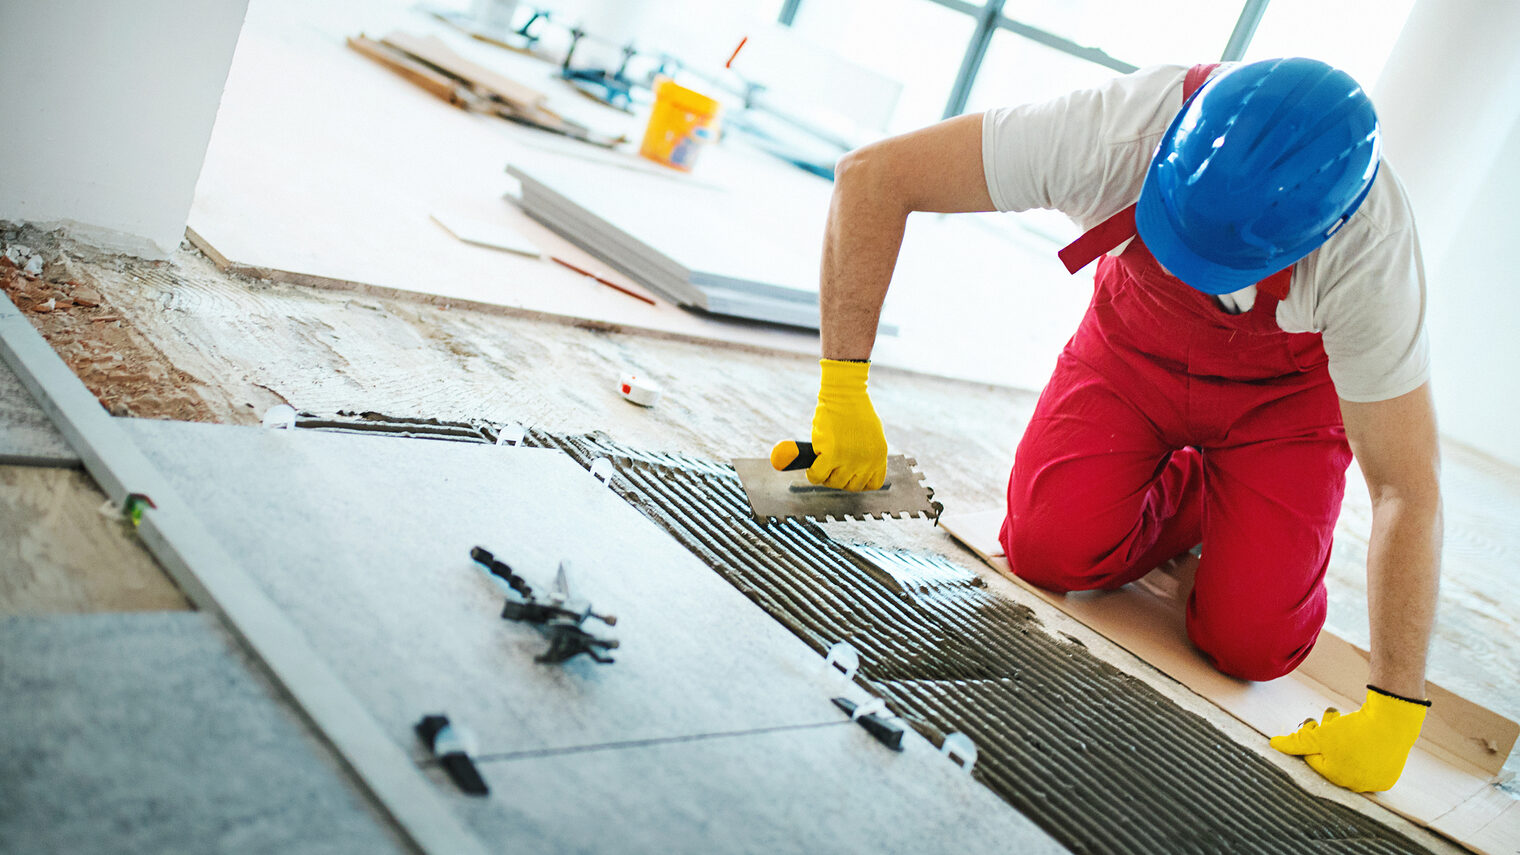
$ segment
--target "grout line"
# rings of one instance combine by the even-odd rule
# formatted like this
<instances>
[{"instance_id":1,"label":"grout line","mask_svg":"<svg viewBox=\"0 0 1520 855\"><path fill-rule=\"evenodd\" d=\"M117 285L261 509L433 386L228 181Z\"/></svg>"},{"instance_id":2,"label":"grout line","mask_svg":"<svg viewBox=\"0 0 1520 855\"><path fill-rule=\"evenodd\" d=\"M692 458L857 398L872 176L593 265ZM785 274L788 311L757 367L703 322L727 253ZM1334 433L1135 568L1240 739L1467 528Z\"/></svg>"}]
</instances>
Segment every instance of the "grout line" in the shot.
<instances>
[{"instance_id":1,"label":"grout line","mask_svg":"<svg viewBox=\"0 0 1520 855\"><path fill-rule=\"evenodd\" d=\"M684 743L716 739L741 737L781 732L832 727L850 724L849 718L824 722L776 726L744 730L728 731L590 744L586 745L473 755L471 759L478 764L601 751L618 750L667 744ZM426 765L437 765L438 761L430 760Z\"/></svg>"}]
</instances>

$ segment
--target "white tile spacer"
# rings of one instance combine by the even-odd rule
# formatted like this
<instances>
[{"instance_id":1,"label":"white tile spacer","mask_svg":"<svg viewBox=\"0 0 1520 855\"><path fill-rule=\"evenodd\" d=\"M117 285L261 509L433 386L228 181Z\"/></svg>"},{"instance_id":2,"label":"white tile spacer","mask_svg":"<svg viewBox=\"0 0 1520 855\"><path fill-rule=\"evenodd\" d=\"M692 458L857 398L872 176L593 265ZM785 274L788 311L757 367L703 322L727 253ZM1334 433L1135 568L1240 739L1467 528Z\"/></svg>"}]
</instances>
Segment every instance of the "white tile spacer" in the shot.
<instances>
[{"instance_id":1,"label":"white tile spacer","mask_svg":"<svg viewBox=\"0 0 1520 855\"><path fill-rule=\"evenodd\" d=\"M440 729L434 738L433 753L439 757L452 753L461 753L472 756L478 754L478 741L473 731L451 720L449 724Z\"/></svg>"},{"instance_id":2,"label":"white tile spacer","mask_svg":"<svg viewBox=\"0 0 1520 855\"><path fill-rule=\"evenodd\" d=\"M965 773L970 774L977 759L977 749L970 737L960 731L946 735L940 749L942 754L961 767Z\"/></svg>"},{"instance_id":3,"label":"white tile spacer","mask_svg":"<svg viewBox=\"0 0 1520 855\"><path fill-rule=\"evenodd\" d=\"M839 672L846 681L853 680L859 668L860 661L858 652L852 645L845 641L840 641L831 647L825 659L825 666L832 672Z\"/></svg>"},{"instance_id":4,"label":"white tile spacer","mask_svg":"<svg viewBox=\"0 0 1520 855\"><path fill-rule=\"evenodd\" d=\"M633 374L626 374L620 378L617 388L620 394L626 399L633 403L646 407L653 407L659 400L662 394L659 386L652 381Z\"/></svg>"},{"instance_id":5,"label":"white tile spacer","mask_svg":"<svg viewBox=\"0 0 1520 855\"><path fill-rule=\"evenodd\" d=\"M591 475L610 488L613 486L613 481L615 474L615 470L611 458L603 457L594 461L589 469Z\"/></svg>"},{"instance_id":6,"label":"white tile spacer","mask_svg":"<svg viewBox=\"0 0 1520 855\"><path fill-rule=\"evenodd\" d=\"M268 409L262 419L262 426L267 429L291 429L295 427L297 414L296 410L288 404L278 404Z\"/></svg>"},{"instance_id":7,"label":"white tile spacer","mask_svg":"<svg viewBox=\"0 0 1520 855\"><path fill-rule=\"evenodd\" d=\"M887 707L885 702L881 697L873 696L868 700L858 705L855 710L851 713L851 720L857 720L865 716L880 713L887 713Z\"/></svg>"},{"instance_id":8,"label":"white tile spacer","mask_svg":"<svg viewBox=\"0 0 1520 855\"><path fill-rule=\"evenodd\" d=\"M521 446L527 434L527 427L517 422L510 422L499 427L495 445L500 446Z\"/></svg>"}]
</instances>

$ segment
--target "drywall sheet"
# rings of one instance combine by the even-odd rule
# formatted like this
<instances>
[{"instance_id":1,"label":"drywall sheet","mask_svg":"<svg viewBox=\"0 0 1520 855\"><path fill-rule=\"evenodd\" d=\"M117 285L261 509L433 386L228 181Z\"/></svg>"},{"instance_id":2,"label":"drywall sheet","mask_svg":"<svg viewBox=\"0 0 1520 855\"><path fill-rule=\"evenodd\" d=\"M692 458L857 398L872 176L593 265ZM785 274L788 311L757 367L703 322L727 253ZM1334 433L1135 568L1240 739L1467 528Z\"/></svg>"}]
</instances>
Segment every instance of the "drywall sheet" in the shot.
<instances>
[{"instance_id":1,"label":"drywall sheet","mask_svg":"<svg viewBox=\"0 0 1520 855\"><path fill-rule=\"evenodd\" d=\"M1162 671L1268 737L1293 731L1306 717L1316 717L1327 707L1349 710L1359 708L1368 678L1367 653L1324 631L1310 657L1293 674L1261 684L1233 679L1217 672L1186 642L1182 608L1191 583L1185 568L1175 576L1162 569L1119 591L1057 594L1030 585L1012 574L997 537L1005 513L1001 509L943 517L945 529L999 572ZM1519 727L1513 722L1428 683L1434 706L1399 783L1387 793L1369 794L1372 800L1486 855L1511 855L1520 849L1520 805L1490 784L1513 747Z\"/></svg>"},{"instance_id":2,"label":"drywall sheet","mask_svg":"<svg viewBox=\"0 0 1520 855\"><path fill-rule=\"evenodd\" d=\"M0 624L0 754L0 851L144 853L186 852L315 853L408 851L289 707L238 652L232 639L207 614L172 613L0 618Z\"/></svg>"},{"instance_id":3,"label":"drywall sheet","mask_svg":"<svg viewBox=\"0 0 1520 855\"><path fill-rule=\"evenodd\" d=\"M0 464L50 466L78 468L81 461L9 367L0 361Z\"/></svg>"},{"instance_id":4,"label":"drywall sheet","mask_svg":"<svg viewBox=\"0 0 1520 855\"><path fill-rule=\"evenodd\" d=\"M940 775L942 760L920 739L900 758L844 725L830 697L865 693L825 672L821 659L565 455L552 451L425 440L124 419L123 426L222 545L244 565L396 741L424 759L410 728L423 714L443 712L476 733L488 782L499 788L484 805L470 804L464 815L483 838L544 851L582 845L606 851L659 851L659 841L700 841L721 851L756 851L779 832L768 823L784 814L787 831L821 827L863 852L941 847L1005 852L1010 840L1039 851L1046 836L967 777ZM548 645L533 627L501 620L502 590L468 558L472 546L484 545L538 588L547 588L563 560L574 592L617 618L615 664L598 666L583 656L557 667L533 661ZM645 758L584 759L629 742L641 743ZM700 794L744 791L748 799L704 801ZM848 786L860 791L845 801L833 789ZM518 762L531 759L539 771L521 772Z\"/></svg>"},{"instance_id":5,"label":"drywall sheet","mask_svg":"<svg viewBox=\"0 0 1520 855\"><path fill-rule=\"evenodd\" d=\"M822 243L821 207L790 224L796 206L760 204L747 213L722 198L728 181L740 181L782 198L799 188L812 199L826 184L762 153L726 143L703 153L692 176L661 168L628 152L612 152L456 109L344 46L344 38L361 31L436 33L459 52L549 94L551 109L600 131L639 138L644 116L629 116L591 102L552 78L558 68L471 40L401 3L365 3L362 14L277 0L254 4L241 36L188 221L192 240L225 268L296 283L410 297L437 303L604 324L608 327L817 355L818 336L802 330L730 320L684 309L665 298L652 307L551 262L461 243L428 217L439 211L519 232L543 252L638 290L640 284L501 198L520 190L505 166L566 157L618 176L606 189L649 188L619 203L635 206L644 199L714 197L698 206L710 218L734 216L733 235L758 233L747 253L774 256L767 264L813 269ZM1090 277L1069 277L1054 256L1061 238L1040 239L1003 215L912 216L883 318L900 333L881 337L873 354L876 364L1027 388L1042 386L1091 296ZM789 308L790 303L709 283L707 297L734 313ZM783 317L785 323L817 323L806 302ZM692 228L718 228L716 222L697 222Z\"/></svg>"}]
</instances>

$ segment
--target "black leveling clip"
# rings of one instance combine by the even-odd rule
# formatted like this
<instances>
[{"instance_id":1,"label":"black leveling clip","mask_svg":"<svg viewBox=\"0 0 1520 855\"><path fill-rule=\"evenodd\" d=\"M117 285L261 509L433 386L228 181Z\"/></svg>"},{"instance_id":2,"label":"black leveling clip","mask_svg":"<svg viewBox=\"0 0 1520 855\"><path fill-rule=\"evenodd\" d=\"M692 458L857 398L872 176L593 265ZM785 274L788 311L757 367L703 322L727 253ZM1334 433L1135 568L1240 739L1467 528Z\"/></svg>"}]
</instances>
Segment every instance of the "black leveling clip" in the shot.
<instances>
[{"instance_id":1,"label":"black leveling clip","mask_svg":"<svg viewBox=\"0 0 1520 855\"><path fill-rule=\"evenodd\" d=\"M510 588L501 615L505 619L537 625L549 637L549 648L535 658L538 662L559 663L583 653L596 662L606 664L615 661L604 653L619 646L618 640L597 635L584 628L587 618L594 618L609 626L616 625L616 616L593 613L590 602L571 596L568 579L568 562L561 561L552 591L543 595L535 595L531 586L508 566L482 547L477 546L471 550L471 557Z\"/></svg>"},{"instance_id":2,"label":"black leveling clip","mask_svg":"<svg viewBox=\"0 0 1520 855\"><path fill-rule=\"evenodd\" d=\"M472 736L451 723L447 715L425 715L413 727L421 741L438 760L443 769L462 791L471 795L488 795L489 788L477 769L471 756L474 752Z\"/></svg>"},{"instance_id":3,"label":"black leveling clip","mask_svg":"<svg viewBox=\"0 0 1520 855\"><path fill-rule=\"evenodd\" d=\"M835 705L847 713L869 733L880 742L895 751L902 751L902 741L905 731L903 720L890 713L881 698L874 698L859 705L847 698L837 697L832 699Z\"/></svg>"}]
</instances>

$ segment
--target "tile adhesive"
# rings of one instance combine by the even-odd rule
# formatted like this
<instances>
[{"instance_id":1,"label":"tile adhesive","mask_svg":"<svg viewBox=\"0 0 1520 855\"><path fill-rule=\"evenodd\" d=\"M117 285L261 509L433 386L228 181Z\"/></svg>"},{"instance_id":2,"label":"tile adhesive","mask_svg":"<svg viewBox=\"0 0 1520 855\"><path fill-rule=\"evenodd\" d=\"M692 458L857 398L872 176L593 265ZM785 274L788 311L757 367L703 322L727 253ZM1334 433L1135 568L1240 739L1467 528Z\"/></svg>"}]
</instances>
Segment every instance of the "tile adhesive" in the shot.
<instances>
[{"instance_id":1,"label":"tile adhesive","mask_svg":"<svg viewBox=\"0 0 1520 855\"><path fill-rule=\"evenodd\" d=\"M891 710L936 746L959 730L977 745L974 776L1075 853L1424 853L1429 851L1357 811L1307 794L1278 769L1135 678L1092 655L1080 643L1048 634L1030 609L989 591L979 576L939 557L837 542L812 522L789 521L762 527L752 520L740 483L728 464L625 448L600 435L565 435L526 430L523 445L561 449L588 469L597 458L610 458L616 476L609 486L821 655L842 639L857 648L861 662L856 681L884 698ZM495 443L495 426L396 420L366 414L327 420L301 419L300 426Z\"/></svg>"}]
</instances>

